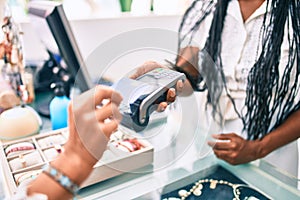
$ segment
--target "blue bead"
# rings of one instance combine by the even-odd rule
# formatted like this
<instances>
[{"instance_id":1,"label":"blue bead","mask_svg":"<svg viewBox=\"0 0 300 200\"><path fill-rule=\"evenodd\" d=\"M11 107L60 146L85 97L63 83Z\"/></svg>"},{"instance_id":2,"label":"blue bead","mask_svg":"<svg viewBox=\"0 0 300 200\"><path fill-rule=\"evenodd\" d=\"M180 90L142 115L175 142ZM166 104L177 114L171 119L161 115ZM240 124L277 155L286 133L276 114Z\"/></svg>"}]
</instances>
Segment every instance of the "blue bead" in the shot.
<instances>
[{"instance_id":1,"label":"blue bead","mask_svg":"<svg viewBox=\"0 0 300 200\"><path fill-rule=\"evenodd\" d=\"M56 176L57 174L57 170L53 168L51 168L50 173L52 176Z\"/></svg>"},{"instance_id":2,"label":"blue bead","mask_svg":"<svg viewBox=\"0 0 300 200\"><path fill-rule=\"evenodd\" d=\"M71 185L70 180L69 178L65 176L61 176L60 181L61 185L63 185L65 187L69 187Z\"/></svg>"},{"instance_id":3,"label":"blue bead","mask_svg":"<svg viewBox=\"0 0 300 200\"><path fill-rule=\"evenodd\" d=\"M42 168L44 172L45 171L47 173L62 186L68 190L75 195L78 190L79 190L79 186L75 184L65 175L64 175L58 170L48 165L44 165Z\"/></svg>"}]
</instances>

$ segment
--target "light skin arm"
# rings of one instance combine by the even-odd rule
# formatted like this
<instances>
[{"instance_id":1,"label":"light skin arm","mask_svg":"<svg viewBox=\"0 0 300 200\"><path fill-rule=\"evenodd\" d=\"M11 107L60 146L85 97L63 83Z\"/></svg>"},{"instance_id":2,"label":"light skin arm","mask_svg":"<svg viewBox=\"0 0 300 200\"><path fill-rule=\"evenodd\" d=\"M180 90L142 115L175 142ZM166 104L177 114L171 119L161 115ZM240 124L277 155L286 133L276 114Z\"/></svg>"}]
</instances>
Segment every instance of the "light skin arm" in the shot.
<instances>
[{"instance_id":1,"label":"light skin arm","mask_svg":"<svg viewBox=\"0 0 300 200\"><path fill-rule=\"evenodd\" d=\"M209 141L208 144L212 147L214 152L217 157L224 160L233 165L245 163L264 157L273 151L296 140L300 137L300 122L299 124L300 116L300 110L299 110L289 116L288 118L283 124L276 129L271 132L261 139L253 140L255 141L246 140L234 133L224 134L219 134L213 135L214 138L220 140L228 140L228 142L219 142Z\"/></svg>"},{"instance_id":2,"label":"light skin arm","mask_svg":"<svg viewBox=\"0 0 300 200\"><path fill-rule=\"evenodd\" d=\"M75 122L76 122L75 118L78 120L86 120L79 117L84 116L96 116L98 124L96 124L96 127L100 127L101 132L95 132L95 134L104 134L105 138L109 138L111 134L116 130L121 117L118 110L118 106L122 98L118 93L107 87L100 86L95 88L95 94L88 99L83 103L91 104L95 98L95 105L98 105L105 99L111 100L100 109L95 106L93 110L84 109L86 110L86 112L79 116L74 115L75 112L73 103L70 104L68 109L69 113L69 138L65 146L62 154L50 164L54 167L65 174L75 183L79 185L87 178L92 171L97 160L93 154L87 150L85 145L80 138L78 130L80 129ZM28 187L27 192L29 196L35 193L47 194L49 200L56 199L68 199L72 198L72 194L67 191L54 180L42 172ZM107 141L101 141L101 144L106 144ZM106 119L111 119L108 123ZM90 124L86 124L87 126L91 126Z\"/></svg>"}]
</instances>

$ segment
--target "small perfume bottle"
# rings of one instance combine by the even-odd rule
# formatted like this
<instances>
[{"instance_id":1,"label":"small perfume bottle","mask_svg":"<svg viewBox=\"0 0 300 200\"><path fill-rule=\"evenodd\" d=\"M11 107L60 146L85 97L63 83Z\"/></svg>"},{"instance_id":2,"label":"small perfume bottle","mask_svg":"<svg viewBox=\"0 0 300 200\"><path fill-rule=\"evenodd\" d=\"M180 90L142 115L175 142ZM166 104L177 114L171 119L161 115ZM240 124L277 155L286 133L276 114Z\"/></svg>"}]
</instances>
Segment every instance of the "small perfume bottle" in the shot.
<instances>
[{"instance_id":1,"label":"small perfume bottle","mask_svg":"<svg viewBox=\"0 0 300 200\"><path fill-rule=\"evenodd\" d=\"M49 106L51 123L52 123L52 129L54 130L67 127L68 123L68 105L70 101L70 100L66 95L64 87L65 86L61 83L53 83L52 85L51 83L51 88L55 90L54 91L55 96L51 101Z\"/></svg>"}]
</instances>

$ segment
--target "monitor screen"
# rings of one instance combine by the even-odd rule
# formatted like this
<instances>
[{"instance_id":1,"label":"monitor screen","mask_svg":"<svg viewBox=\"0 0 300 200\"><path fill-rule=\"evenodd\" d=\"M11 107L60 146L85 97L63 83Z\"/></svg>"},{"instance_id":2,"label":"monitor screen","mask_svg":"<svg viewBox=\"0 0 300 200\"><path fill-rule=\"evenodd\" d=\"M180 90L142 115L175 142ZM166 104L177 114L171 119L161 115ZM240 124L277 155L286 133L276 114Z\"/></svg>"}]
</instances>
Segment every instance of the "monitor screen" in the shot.
<instances>
[{"instance_id":1,"label":"monitor screen","mask_svg":"<svg viewBox=\"0 0 300 200\"><path fill-rule=\"evenodd\" d=\"M80 51L77 44L70 25L63 8L62 4L56 2L42 1L33 1L28 4L28 13L32 23L36 30L42 42L48 50L54 53L60 54L67 66L68 71L73 77L75 81L75 86L79 88L83 92L91 88L92 86L92 82L87 71L85 64Z\"/></svg>"}]
</instances>

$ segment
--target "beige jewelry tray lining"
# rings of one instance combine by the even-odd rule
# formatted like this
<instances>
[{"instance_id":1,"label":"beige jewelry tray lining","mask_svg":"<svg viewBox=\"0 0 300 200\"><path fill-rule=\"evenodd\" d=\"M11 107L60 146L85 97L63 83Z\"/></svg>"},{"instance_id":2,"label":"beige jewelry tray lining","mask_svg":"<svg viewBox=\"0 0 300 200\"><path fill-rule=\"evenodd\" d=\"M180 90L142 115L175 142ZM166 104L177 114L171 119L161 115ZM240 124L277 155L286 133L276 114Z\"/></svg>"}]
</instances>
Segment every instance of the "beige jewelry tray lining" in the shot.
<instances>
[{"instance_id":1,"label":"beige jewelry tray lining","mask_svg":"<svg viewBox=\"0 0 300 200\"><path fill-rule=\"evenodd\" d=\"M3 172L9 192L12 194L17 190L17 184L15 179L15 175L25 172L28 172L41 169L45 164L50 162L51 160L48 159L45 154L45 150L52 148L54 148L55 144L45 147L39 145L39 140L47 138L51 138L51 136L60 135L64 137L65 141L60 145L62 145L67 141L68 135L68 128L63 128L65 129L61 129L28 137L22 139L10 141L0 141L1 148L0 153L0 159L2 164ZM124 173L129 172L142 167L150 164L153 162L153 158L154 150L152 145L147 141L142 139L138 139L139 143L141 143L144 147L139 150L131 152L127 152L116 149L111 149L115 147L109 143L107 150L104 153L102 158L95 164L94 169L88 178L84 182L80 187L82 188L102 181ZM18 158L18 155L7 158L4 149L9 145L22 142L30 142L34 144L36 150L32 150L22 153L22 155L26 155L36 151L38 152L42 159L42 161L34 165L22 167L22 168L12 172L9 162L10 161ZM118 135L115 137L113 137L115 141L119 139L121 140L125 138L133 138L128 135L124 134L118 131L112 135Z\"/></svg>"}]
</instances>

